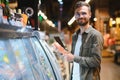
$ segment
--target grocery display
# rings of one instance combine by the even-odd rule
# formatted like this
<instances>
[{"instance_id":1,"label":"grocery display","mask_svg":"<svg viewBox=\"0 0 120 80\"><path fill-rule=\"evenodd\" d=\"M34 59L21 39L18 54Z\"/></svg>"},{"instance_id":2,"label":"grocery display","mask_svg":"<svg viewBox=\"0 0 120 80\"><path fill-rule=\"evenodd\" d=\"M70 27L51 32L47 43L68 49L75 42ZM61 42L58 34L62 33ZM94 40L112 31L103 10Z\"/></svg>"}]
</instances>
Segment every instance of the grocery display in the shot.
<instances>
[{"instance_id":1,"label":"grocery display","mask_svg":"<svg viewBox=\"0 0 120 80\"><path fill-rule=\"evenodd\" d=\"M0 24L0 80L63 80L61 72L58 63L57 65L57 60L54 54L50 50L48 45L45 41L40 39L35 33L34 35L34 31L29 28L25 28L14 26L13 26L6 24ZM38 33L39 35L39 32Z\"/></svg>"}]
</instances>

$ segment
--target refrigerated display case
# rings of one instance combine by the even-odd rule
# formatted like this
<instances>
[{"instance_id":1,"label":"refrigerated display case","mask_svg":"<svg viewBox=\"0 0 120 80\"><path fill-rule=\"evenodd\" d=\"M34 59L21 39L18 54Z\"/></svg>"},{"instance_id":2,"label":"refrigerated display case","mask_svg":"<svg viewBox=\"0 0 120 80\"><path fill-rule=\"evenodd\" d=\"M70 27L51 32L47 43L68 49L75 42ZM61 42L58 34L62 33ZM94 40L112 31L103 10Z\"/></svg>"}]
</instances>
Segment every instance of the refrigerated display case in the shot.
<instances>
[{"instance_id":1,"label":"refrigerated display case","mask_svg":"<svg viewBox=\"0 0 120 80\"><path fill-rule=\"evenodd\" d=\"M15 78L21 74L17 75L16 75L18 68L16 65L16 71L15 68L15 62L16 64L15 57L11 54L12 53L8 51L8 48L10 47L6 47L7 45L5 44L9 41L8 40L2 39L0 41L0 80L8 80L8 79L12 80L17 79Z\"/></svg>"},{"instance_id":2,"label":"refrigerated display case","mask_svg":"<svg viewBox=\"0 0 120 80\"><path fill-rule=\"evenodd\" d=\"M44 40L44 38L40 39L39 39L41 46L42 44L43 49L46 53L48 57L48 59L49 57L51 61L52 59L51 63L52 62L51 64L53 65L53 68L55 71L57 75L58 73L57 77L61 80L61 79L64 80L69 80L69 67L68 69L69 65L68 63L65 59L64 61L64 57L60 54L55 52L57 51L54 51L54 48L50 45L48 45L47 41ZM41 34L40 36L41 32L35 31L34 30L34 34L39 38L41 38ZM59 75L61 76L58 76Z\"/></svg>"},{"instance_id":3,"label":"refrigerated display case","mask_svg":"<svg viewBox=\"0 0 120 80\"><path fill-rule=\"evenodd\" d=\"M37 36L39 39L39 44L40 42L41 47L43 50L44 53L45 51L45 55L50 63L51 67L52 67L54 72L56 75L57 79L62 80L63 80L62 72L60 66L56 57L55 54L51 48L51 46L49 46L47 42L43 39L40 39L41 37L40 33L41 35L41 33L37 31L33 31L35 32L33 34ZM38 44L37 42L36 45Z\"/></svg>"},{"instance_id":4,"label":"refrigerated display case","mask_svg":"<svg viewBox=\"0 0 120 80\"><path fill-rule=\"evenodd\" d=\"M12 26L5 24L0 24L0 80L63 80L62 76L61 75L61 71L60 73L58 65L59 66L55 61L56 61L55 56L53 60L53 56L55 55L49 52L51 51L48 51L48 47L46 47L47 43L46 43L39 38L40 37L35 34L34 35L34 31L28 28L22 28L14 26Z\"/></svg>"},{"instance_id":5,"label":"refrigerated display case","mask_svg":"<svg viewBox=\"0 0 120 80\"><path fill-rule=\"evenodd\" d=\"M33 48L34 48L35 53L38 58L39 62L41 65L43 70L44 70L46 77L48 77L48 80L56 80L56 76L54 76L54 72L50 63L43 49L40 44L36 38L31 38ZM48 68L48 66L49 66L49 67Z\"/></svg>"},{"instance_id":6,"label":"refrigerated display case","mask_svg":"<svg viewBox=\"0 0 120 80\"><path fill-rule=\"evenodd\" d=\"M30 66L30 64L27 57L26 56L24 48L22 47L22 43L20 39L13 39L15 40L11 39L0 39L0 53L1 51L0 56L1 61L0 59L1 66L0 69L1 69L0 74L1 78L0 76L0 80L35 80L34 77L32 70ZM19 41L19 46L18 44Z\"/></svg>"},{"instance_id":7,"label":"refrigerated display case","mask_svg":"<svg viewBox=\"0 0 120 80\"><path fill-rule=\"evenodd\" d=\"M46 53L46 57L47 56L49 61L52 66L53 70L54 68L54 73L55 73L57 78L61 80L62 80L62 75L61 77L62 72L61 71L60 66L55 55L55 53L53 53L50 47L44 40L40 40L40 43L43 48L43 49Z\"/></svg>"}]
</instances>

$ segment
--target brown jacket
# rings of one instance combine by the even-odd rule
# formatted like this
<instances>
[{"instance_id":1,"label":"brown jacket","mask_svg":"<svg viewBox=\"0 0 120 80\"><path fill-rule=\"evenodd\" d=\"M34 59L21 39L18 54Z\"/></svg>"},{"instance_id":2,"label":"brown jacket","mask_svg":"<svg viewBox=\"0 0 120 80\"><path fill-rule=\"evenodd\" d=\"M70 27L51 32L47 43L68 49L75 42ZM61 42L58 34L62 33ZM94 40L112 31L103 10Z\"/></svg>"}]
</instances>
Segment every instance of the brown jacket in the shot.
<instances>
[{"instance_id":1,"label":"brown jacket","mask_svg":"<svg viewBox=\"0 0 120 80\"><path fill-rule=\"evenodd\" d=\"M91 26L82 34L82 44L80 50L79 56L75 56L74 61L78 63L79 63L80 67L80 77L81 79L79 80L100 80L100 70L101 58L101 54L103 47L103 41L104 41L102 36L100 32L96 30ZM79 34L80 30L78 31L73 35L72 44L72 51L70 52L74 53L75 47L76 42L78 37L78 32Z\"/></svg>"}]
</instances>

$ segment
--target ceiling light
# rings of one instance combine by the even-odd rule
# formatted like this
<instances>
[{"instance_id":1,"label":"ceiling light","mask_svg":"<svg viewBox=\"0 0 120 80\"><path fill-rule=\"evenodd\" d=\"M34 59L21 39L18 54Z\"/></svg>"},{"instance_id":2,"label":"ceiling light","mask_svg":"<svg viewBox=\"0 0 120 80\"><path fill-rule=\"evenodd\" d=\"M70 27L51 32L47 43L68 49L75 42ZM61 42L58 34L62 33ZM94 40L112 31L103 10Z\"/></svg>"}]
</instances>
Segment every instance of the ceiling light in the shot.
<instances>
[{"instance_id":1,"label":"ceiling light","mask_svg":"<svg viewBox=\"0 0 120 80\"><path fill-rule=\"evenodd\" d=\"M91 1L89 0L84 1L87 3L88 3Z\"/></svg>"},{"instance_id":2,"label":"ceiling light","mask_svg":"<svg viewBox=\"0 0 120 80\"><path fill-rule=\"evenodd\" d=\"M43 18L44 19L46 20L47 18L47 16L40 10L39 9L38 16L41 15Z\"/></svg>"},{"instance_id":3,"label":"ceiling light","mask_svg":"<svg viewBox=\"0 0 120 80\"><path fill-rule=\"evenodd\" d=\"M68 22L68 25L71 25L75 20L75 16L71 17L73 18Z\"/></svg>"}]
</instances>

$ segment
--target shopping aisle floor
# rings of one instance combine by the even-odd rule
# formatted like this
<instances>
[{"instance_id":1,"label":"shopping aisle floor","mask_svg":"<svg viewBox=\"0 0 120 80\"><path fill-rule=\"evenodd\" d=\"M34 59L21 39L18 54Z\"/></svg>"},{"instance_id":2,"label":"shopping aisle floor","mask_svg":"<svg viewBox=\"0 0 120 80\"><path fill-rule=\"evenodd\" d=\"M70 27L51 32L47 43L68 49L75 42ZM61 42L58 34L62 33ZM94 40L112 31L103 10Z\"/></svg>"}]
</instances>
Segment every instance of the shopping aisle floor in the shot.
<instances>
[{"instance_id":1,"label":"shopping aisle floor","mask_svg":"<svg viewBox=\"0 0 120 80\"><path fill-rule=\"evenodd\" d=\"M101 71L101 80L120 80L120 65L115 64L113 61L113 56L109 56L111 57L104 57L102 58Z\"/></svg>"}]
</instances>

